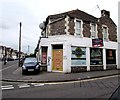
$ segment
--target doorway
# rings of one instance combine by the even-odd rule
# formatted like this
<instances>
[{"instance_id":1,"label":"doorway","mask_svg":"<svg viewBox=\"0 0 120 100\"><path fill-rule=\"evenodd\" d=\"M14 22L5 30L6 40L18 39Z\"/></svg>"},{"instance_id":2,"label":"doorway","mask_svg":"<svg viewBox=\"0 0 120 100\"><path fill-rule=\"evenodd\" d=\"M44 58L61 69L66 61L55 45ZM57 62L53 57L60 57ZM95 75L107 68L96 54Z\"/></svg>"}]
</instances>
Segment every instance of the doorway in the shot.
<instances>
[{"instance_id":1,"label":"doorway","mask_svg":"<svg viewBox=\"0 0 120 100\"><path fill-rule=\"evenodd\" d=\"M63 45L53 45L52 48L53 48L52 51L52 70L59 71L63 71Z\"/></svg>"}]
</instances>

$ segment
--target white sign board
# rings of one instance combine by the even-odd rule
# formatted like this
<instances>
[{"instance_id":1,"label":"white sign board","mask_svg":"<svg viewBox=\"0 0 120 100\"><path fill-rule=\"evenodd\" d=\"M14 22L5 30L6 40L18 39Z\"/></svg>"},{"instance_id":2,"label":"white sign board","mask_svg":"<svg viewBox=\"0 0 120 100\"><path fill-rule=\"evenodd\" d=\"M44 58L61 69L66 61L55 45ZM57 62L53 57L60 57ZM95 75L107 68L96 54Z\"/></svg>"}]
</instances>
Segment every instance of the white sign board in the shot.
<instances>
[{"instance_id":1,"label":"white sign board","mask_svg":"<svg viewBox=\"0 0 120 100\"><path fill-rule=\"evenodd\" d=\"M86 65L86 48L76 47L71 47L71 65L73 66L77 66Z\"/></svg>"}]
</instances>

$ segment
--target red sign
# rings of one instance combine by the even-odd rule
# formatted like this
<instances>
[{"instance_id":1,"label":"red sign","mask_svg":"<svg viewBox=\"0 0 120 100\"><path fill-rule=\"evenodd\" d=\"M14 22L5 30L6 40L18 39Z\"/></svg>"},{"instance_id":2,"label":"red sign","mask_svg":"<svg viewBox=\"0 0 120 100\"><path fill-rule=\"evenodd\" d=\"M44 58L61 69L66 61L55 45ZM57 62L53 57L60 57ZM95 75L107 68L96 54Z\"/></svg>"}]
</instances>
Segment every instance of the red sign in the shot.
<instances>
[{"instance_id":1,"label":"red sign","mask_svg":"<svg viewBox=\"0 0 120 100\"><path fill-rule=\"evenodd\" d=\"M103 39L101 38L97 38L99 39L92 39L92 46L95 47L102 47L103 45Z\"/></svg>"}]
</instances>

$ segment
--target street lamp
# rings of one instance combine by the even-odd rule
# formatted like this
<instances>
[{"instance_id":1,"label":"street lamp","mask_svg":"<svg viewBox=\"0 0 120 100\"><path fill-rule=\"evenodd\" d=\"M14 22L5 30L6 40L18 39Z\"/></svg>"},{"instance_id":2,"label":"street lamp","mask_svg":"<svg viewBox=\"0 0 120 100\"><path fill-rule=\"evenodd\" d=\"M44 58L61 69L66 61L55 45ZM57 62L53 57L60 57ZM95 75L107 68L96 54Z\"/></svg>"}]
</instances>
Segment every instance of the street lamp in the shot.
<instances>
[{"instance_id":1,"label":"street lamp","mask_svg":"<svg viewBox=\"0 0 120 100\"><path fill-rule=\"evenodd\" d=\"M19 39L19 68L21 64L20 63L21 51L21 29L22 23L20 21L20 26Z\"/></svg>"}]
</instances>

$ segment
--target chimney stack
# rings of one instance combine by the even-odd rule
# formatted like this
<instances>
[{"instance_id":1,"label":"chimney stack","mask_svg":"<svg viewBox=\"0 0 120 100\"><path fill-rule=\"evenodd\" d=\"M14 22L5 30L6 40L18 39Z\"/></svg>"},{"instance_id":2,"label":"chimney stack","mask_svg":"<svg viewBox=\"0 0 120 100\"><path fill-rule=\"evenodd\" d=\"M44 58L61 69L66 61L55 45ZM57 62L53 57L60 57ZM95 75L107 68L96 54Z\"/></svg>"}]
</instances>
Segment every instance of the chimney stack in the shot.
<instances>
[{"instance_id":1,"label":"chimney stack","mask_svg":"<svg viewBox=\"0 0 120 100\"><path fill-rule=\"evenodd\" d=\"M109 17L110 17L110 12L105 10L101 10L101 17L106 17L104 16Z\"/></svg>"}]
</instances>

